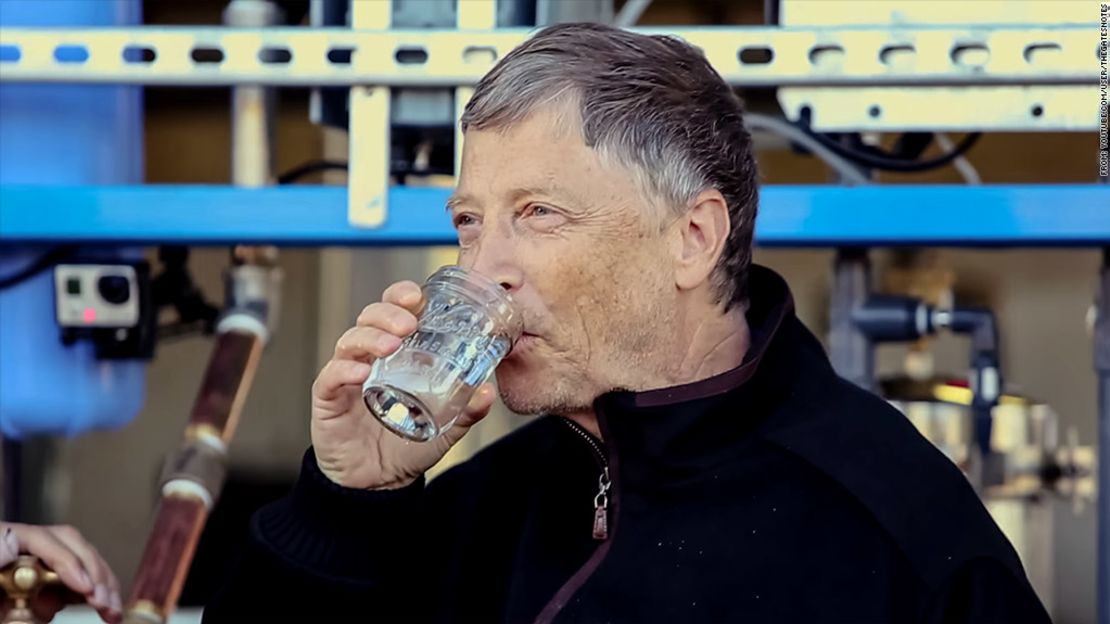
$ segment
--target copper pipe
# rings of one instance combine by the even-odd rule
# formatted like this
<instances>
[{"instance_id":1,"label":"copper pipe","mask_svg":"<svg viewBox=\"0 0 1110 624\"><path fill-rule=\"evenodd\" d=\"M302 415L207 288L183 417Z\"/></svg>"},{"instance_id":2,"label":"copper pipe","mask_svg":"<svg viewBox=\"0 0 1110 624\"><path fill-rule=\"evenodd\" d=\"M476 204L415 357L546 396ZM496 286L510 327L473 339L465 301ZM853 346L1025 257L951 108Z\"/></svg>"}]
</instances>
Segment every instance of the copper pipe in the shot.
<instances>
[{"instance_id":1,"label":"copper pipe","mask_svg":"<svg viewBox=\"0 0 1110 624\"><path fill-rule=\"evenodd\" d=\"M264 342L260 335L232 329L218 336L186 428L183 445L170 461L163 479L162 497L158 507L152 531L146 545L125 613L125 624L164 623L175 607L185 580L204 524L223 484L227 445L233 436L257 367Z\"/></svg>"},{"instance_id":2,"label":"copper pipe","mask_svg":"<svg viewBox=\"0 0 1110 624\"><path fill-rule=\"evenodd\" d=\"M170 461L163 482L161 504L139 568L124 620L125 624L161 624L175 608L205 522L223 484L228 444L233 436L264 345L277 322L280 271L275 267L277 254L275 247L234 247L227 283L228 314L220 321L217 340L186 430L184 444ZM260 187L271 182L273 90L247 84L232 89L232 182L239 187ZM224 12L224 22L230 26L258 28L273 25L281 21L279 6L266 0L231 0Z\"/></svg>"},{"instance_id":3,"label":"copper pipe","mask_svg":"<svg viewBox=\"0 0 1110 624\"><path fill-rule=\"evenodd\" d=\"M187 431L208 430L219 433L222 443L227 444L233 435L257 365L262 346L262 340L255 334L237 331L230 331L218 337L195 403Z\"/></svg>"},{"instance_id":4,"label":"copper pipe","mask_svg":"<svg viewBox=\"0 0 1110 624\"><path fill-rule=\"evenodd\" d=\"M144 552L139 574L135 581L130 599L126 622L136 622L165 621L175 606L184 583L193 554L209 510L203 501L189 496L165 495L159 506L151 537ZM142 618L136 617L141 612Z\"/></svg>"},{"instance_id":5,"label":"copper pipe","mask_svg":"<svg viewBox=\"0 0 1110 624\"><path fill-rule=\"evenodd\" d=\"M277 322L280 271L275 268L277 250L270 247L235 247L232 257L234 265L227 279L227 303L230 309L218 325L219 334L185 433L185 443L171 459L163 479L162 498L125 613L125 624L162 624L176 605L205 522L223 484L227 451L255 373L262 348ZM273 90L247 84L232 89L232 181L236 186L259 187L271 182ZM281 21L278 5L265 0L231 0L224 12L224 22L230 26L258 28L273 25Z\"/></svg>"}]
</instances>

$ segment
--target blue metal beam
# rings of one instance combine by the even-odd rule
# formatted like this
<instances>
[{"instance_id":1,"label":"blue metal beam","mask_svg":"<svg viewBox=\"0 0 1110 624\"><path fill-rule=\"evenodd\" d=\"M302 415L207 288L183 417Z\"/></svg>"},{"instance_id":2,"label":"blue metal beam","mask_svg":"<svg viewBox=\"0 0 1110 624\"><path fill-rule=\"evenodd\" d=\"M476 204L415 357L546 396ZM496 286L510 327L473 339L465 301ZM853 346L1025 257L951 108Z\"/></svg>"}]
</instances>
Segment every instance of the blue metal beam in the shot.
<instances>
[{"instance_id":1,"label":"blue metal beam","mask_svg":"<svg viewBox=\"0 0 1110 624\"><path fill-rule=\"evenodd\" d=\"M294 246L392 246L454 244L455 237L443 207L450 190L439 188L394 187L390 192L390 212L383 228L368 230L348 225L345 187L299 186L245 189L223 186L78 186L70 187L1 185L0 190L0 244L33 243L194 244L198 245L267 244ZM1094 185L923 186L899 185L862 187L816 186L769 186L762 189L756 241L763 246L796 247L864 245L871 246L1063 246L1088 247L1110 245L1110 186Z\"/></svg>"}]
</instances>

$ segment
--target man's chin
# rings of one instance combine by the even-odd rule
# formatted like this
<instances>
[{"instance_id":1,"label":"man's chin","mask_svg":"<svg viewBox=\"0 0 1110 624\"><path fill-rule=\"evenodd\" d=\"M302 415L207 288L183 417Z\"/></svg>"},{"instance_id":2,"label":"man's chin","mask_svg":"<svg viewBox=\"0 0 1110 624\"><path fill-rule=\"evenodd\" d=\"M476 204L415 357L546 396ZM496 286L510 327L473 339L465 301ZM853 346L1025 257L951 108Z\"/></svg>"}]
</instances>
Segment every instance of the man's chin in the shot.
<instances>
[{"instance_id":1,"label":"man's chin","mask_svg":"<svg viewBox=\"0 0 1110 624\"><path fill-rule=\"evenodd\" d=\"M530 367L519 361L504 361L496 371L497 387L502 401L509 410L521 414L538 413L537 406L543 402L539 390L538 384L542 377L536 367Z\"/></svg>"},{"instance_id":2,"label":"man's chin","mask_svg":"<svg viewBox=\"0 0 1110 624\"><path fill-rule=\"evenodd\" d=\"M496 371L497 385L502 401L509 410L521 414L535 414L549 411L556 398L552 395L560 384L550 370L532 358L511 358L503 361Z\"/></svg>"},{"instance_id":3,"label":"man's chin","mask_svg":"<svg viewBox=\"0 0 1110 624\"><path fill-rule=\"evenodd\" d=\"M587 409L590 402L579 396L583 388L583 384L572 379L559 375L548 367L540 365L526 365L521 361L510 361L506 359L497 370L497 385L503 403L510 410L519 414L559 414ZM587 407L571 407L585 404Z\"/></svg>"}]
</instances>

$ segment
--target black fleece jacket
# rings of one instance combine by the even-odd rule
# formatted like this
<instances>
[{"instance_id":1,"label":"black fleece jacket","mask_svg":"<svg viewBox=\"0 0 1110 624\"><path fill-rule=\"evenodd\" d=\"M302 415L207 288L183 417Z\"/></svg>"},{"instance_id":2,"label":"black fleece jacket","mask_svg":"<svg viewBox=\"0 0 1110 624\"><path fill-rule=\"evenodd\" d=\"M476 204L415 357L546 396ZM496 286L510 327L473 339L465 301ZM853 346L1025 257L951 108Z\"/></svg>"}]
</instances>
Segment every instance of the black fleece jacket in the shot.
<instances>
[{"instance_id":1,"label":"black fleece jacket","mask_svg":"<svg viewBox=\"0 0 1110 624\"><path fill-rule=\"evenodd\" d=\"M357 491L336 486L320 473L311 450L305 455L301 477L289 497L260 510L252 520L246 554L204 613L204 624L232 622L519 622L602 623L655 622L1019 624L1049 622L1014 552L957 468L882 400L837 377L818 342L796 318L787 284L770 270L753 267L749 316L753 345L740 367L696 383L645 392L612 391L595 402L604 443L560 416L541 416L433 481L391 491ZM606 469L611 483L606 502L596 498Z\"/></svg>"}]
</instances>

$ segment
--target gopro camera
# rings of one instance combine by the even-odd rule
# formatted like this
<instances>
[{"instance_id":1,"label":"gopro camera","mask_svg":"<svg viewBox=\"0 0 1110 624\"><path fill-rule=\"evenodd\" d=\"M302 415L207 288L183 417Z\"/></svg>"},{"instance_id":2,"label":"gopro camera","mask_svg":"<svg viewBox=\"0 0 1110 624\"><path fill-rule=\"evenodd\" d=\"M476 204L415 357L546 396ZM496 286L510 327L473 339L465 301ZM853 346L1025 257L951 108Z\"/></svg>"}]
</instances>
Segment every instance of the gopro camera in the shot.
<instances>
[{"instance_id":1,"label":"gopro camera","mask_svg":"<svg viewBox=\"0 0 1110 624\"><path fill-rule=\"evenodd\" d=\"M83 265L63 264L55 267L56 315L58 324L64 328L131 328L138 324L140 317L140 305L138 290L138 281L135 269L129 265Z\"/></svg>"},{"instance_id":2,"label":"gopro camera","mask_svg":"<svg viewBox=\"0 0 1110 624\"><path fill-rule=\"evenodd\" d=\"M63 344L72 344L81 338L90 338L95 345L97 357L102 359L149 358L153 355L155 320L150 300L149 273L146 263L124 264L91 264L59 264L54 268L56 320L62 331L61 337Z\"/></svg>"}]
</instances>

